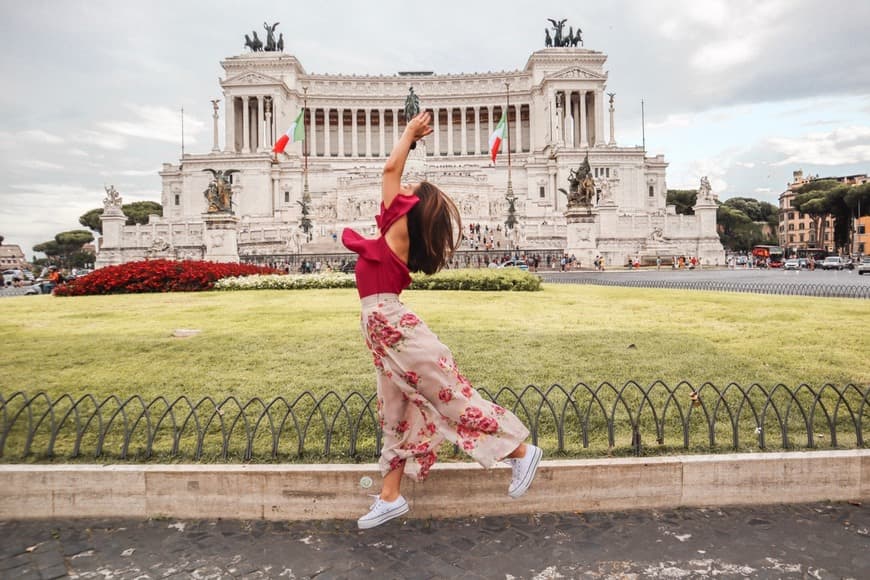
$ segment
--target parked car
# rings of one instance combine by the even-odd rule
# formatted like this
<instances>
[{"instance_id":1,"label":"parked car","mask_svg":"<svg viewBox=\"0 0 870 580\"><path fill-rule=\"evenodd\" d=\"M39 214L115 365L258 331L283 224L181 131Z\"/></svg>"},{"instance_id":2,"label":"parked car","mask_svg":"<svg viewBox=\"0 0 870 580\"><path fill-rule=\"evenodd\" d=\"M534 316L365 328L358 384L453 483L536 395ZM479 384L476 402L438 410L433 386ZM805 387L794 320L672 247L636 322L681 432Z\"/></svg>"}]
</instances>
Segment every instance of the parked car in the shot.
<instances>
[{"instance_id":1,"label":"parked car","mask_svg":"<svg viewBox=\"0 0 870 580\"><path fill-rule=\"evenodd\" d=\"M829 256L824 259L820 267L824 270L828 270L832 269L843 270L846 266L846 261L842 258L838 256Z\"/></svg>"},{"instance_id":2,"label":"parked car","mask_svg":"<svg viewBox=\"0 0 870 580\"><path fill-rule=\"evenodd\" d=\"M858 275L862 275L866 273L870 273L870 256L863 258L857 267Z\"/></svg>"},{"instance_id":3,"label":"parked car","mask_svg":"<svg viewBox=\"0 0 870 580\"><path fill-rule=\"evenodd\" d=\"M529 268L525 261L521 260L510 259L499 265L499 268L510 268L515 267L521 269L519 270L528 271Z\"/></svg>"},{"instance_id":4,"label":"parked car","mask_svg":"<svg viewBox=\"0 0 870 580\"><path fill-rule=\"evenodd\" d=\"M783 270L798 270L801 268L800 263L798 259L787 259L783 264Z\"/></svg>"},{"instance_id":5,"label":"parked car","mask_svg":"<svg viewBox=\"0 0 870 580\"><path fill-rule=\"evenodd\" d=\"M809 268L809 263L807 258L798 258L799 267L803 269L805 269Z\"/></svg>"}]
</instances>

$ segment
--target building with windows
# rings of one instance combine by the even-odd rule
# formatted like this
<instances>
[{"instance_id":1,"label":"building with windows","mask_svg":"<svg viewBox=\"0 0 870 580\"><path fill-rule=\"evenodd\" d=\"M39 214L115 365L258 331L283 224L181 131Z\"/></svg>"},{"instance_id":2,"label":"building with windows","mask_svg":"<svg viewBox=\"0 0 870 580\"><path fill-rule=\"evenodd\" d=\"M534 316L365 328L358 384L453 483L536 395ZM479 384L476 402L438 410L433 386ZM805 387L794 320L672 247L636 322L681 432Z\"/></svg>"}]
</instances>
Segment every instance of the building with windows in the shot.
<instances>
[{"instance_id":1,"label":"building with windows","mask_svg":"<svg viewBox=\"0 0 870 580\"><path fill-rule=\"evenodd\" d=\"M666 162L663 155L648 157L642 147L617 145L614 122L614 95L606 96L606 54L585 48L559 47L534 51L521 70L440 75L425 71L376 76L310 74L295 56L278 51L247 53L222 60L223 121L219 117L219 102L214 102L214 138L211 150L183 155L178 163L166 163L161 170L163 217L154 216L147 225L127 226L116 216L104 223L98 266L151 257L262 261L300 254L346 253L339 240L344 226L375 235L373 216L378 212L382 166L404 127L404 103L412 86L422 108L432 112L434 133L421 142L406 170L411 179L429 179L454 198L464 221L503 231L513 192L517 226L505 235L505 244L523 251L546 249L574 252L585 266L599 253L610 263L624 263L627 256L660 255L700 256L707 264L724 263L724 253L716 233L715 214L701 208L695 216L679 215L666 202ZM582 226L572 226L566 215L570 174L588 160L597 191ZM215 170L227 173L232 189L232 216L209 213L208 193ZM304 108L306 138L277 155L270 152L273 144ZM496 162L490 160L488 138L505 112L509 129Z\"/></svg>"},{"instance_id":2,"label":"building with windows","mask_svg":"<svg viewBox=\"0 0 870 580\"><path fill-rule=\"evenodd\" d=\"M0 246L0 269L20 269L26 266L27 264L24 254L19 245L13 245L5 244Z\"/></svg>"},{"instance_id":3,"label":"building with windows","mask_svg":"<svg viewBox=\"0 0 870 580\"><path fill-rule=\"evenodd\" d=\"M786 256L797 255L799 250L810 252L814 249L825 253L835 252L834 233L834 218L830 214L815 220L812 216L798 211L794 206L794 200L802 186L812 181L822 179L839 181L851 185L859 185L868 182L868 176L864 174L836 177L804 176L802 170L793 171L793 180L779 197L779 228L778 235L779 245L783 247ZM853 247L850 253L865 254L870 245L866 231L870 224L870 218L865 217L856 220Z\"/></svg>"}]
</instances>

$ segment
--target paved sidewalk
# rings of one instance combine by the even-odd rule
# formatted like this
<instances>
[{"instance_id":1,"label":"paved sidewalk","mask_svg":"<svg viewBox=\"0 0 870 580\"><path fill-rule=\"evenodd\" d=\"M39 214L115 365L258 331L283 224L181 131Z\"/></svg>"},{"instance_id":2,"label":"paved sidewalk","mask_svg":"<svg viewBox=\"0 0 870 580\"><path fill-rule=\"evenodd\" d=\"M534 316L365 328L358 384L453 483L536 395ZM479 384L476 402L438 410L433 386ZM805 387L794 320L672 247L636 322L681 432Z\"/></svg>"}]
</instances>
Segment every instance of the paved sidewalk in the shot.
<instances>
[{"instance_id":1,"label":"paved sidewalk","mask_svg":"<svg viewBox=\"0 0 870 580\"><path fill-rule=\"evenodd\" d=\"M845 503L781 506L495 517L448 520L397 520L363 533L352 521L333 521L292 523L257 521L87 520L0 522L0 578L219 578L497 578L501 579L602 578L870 578L870 507Z\"/></svg>"}]
</instances>

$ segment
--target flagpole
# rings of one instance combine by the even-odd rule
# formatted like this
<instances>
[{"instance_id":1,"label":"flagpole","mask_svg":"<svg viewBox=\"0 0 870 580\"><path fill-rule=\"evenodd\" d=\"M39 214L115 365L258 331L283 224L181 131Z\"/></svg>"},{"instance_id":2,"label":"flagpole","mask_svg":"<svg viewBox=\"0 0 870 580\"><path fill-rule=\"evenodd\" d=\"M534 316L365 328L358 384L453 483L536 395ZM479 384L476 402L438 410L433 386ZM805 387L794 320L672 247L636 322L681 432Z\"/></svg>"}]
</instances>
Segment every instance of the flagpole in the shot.
<instances>
[{"instance_id":1,"label":"flagpole","mask_svg":"<svg viewBox=\"0 0 870 580\"><path fill-rule=\"evenodd\" d=\"M310 222L308 215L311 199L309 191L308 174L308 161L309 149L307 133L307 93L308 87L304 85L303 90L303 186L302 210L303 210L302 226L308 241L310 242L312 238Z\"/></svg>"},{"instance_id":2,"label":"flagpole","mask_svg":"<svg viewBox=\"0 0 870 580\"><path fill-rule=\"evenodd\" d=\"M508 203L508 214L506 226L510 231L508 238L509 245L514 246L510 249L514 252L514 258L518 257L516 236L517 232L515 228L516 224L516 210L515 208L516 198L513 191L512 181L511 142L510 117L509 118L510 107L510 82L505 80L504 84L506 88L506 106L504 116L507 135L508 171L507 192L505 198Z\"/></svg>"},{"instance_id":3,"label":"flagpole","mask_svg":"<svg viewBox=\"0 0 870 580\"><path fill-rule=\"evenodd\" d=\"M307 92L308 88L306 85L303 89L303 160L304 164L303 169L303 176L304 180L303 187L303 197L305 198L309 195L308 180L308 149L307 126Z\"/></svg>"}]
</instances>

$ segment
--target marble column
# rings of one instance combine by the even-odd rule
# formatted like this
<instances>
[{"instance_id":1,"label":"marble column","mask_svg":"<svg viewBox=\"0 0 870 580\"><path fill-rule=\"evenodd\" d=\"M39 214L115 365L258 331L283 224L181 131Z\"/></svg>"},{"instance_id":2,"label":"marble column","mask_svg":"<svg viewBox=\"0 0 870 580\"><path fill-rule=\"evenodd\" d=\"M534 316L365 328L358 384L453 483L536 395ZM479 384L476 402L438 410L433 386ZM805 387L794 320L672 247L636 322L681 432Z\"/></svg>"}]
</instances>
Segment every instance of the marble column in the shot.
<instances>
[{"instance_id":1,"label":"marble column","mask_svg":"<svg viewBox=\"0 0 870 580\"><path fill-rule=\"evenodd\" d=\"M474 110L475 133L474 144L474 155L479 155L481 151L480 132L480 107L475 105Z\"/></svg>"},{"instance_id":2,"label":"marble column","mask_svg":"<svg viewBox=\"0 0 870 580\"><path fill-rule=\"evenodd\" d=\"M489 139L492 134L494 130L494 122L493 118L494 108L493 106L487 106L488 114L488 128L487 137L486 154L490 154L489 147Z\"/></svg>"},{"instance_id":3,"label":"marble column","mask_svg":"<svg viewBox=\"0 0 870 580\"><path fill-rule=\"evenodd\" d=\"M331 152L331 148L330 119L331 109L328 107L324 109L324 123L323 127L324 135L324 150L323 157L330 157Z\"/></svg>"},{"instance_id":4,"label":"marble column","mask_svg":"<svg viewBox=\"0 0 870 580\"><path fill-rule=\"evenodd\" d=\"M599 89L595 91L595 102L594 106L595 116L595 146L604 146L604 96L603 89Z\"/></svg>"},{"instance_id":5,"label":"marble column","mask_svg":"<svg viewBox=\"0 0 870 580\"><path fill-rule=\"evenodd\" d=\"M453 145L453 108L448 106L447 111L447 156L453 156L454 152Z\"/></svg>"},{"instance_id":6,"label":"marble column","mask_svg":"<svg viewBox=\"0 0 870 580\"><path fill-rule=\"evenodd\" d=\"M242 113L243 111L243 132L242 153L250 153L250 122L249 99L248 95L242 98L243 102Z\"/></svg>"},{"instance_id":7,"label":"marble column","mask_svg":"<svg viewBox=\"0 0 870 580\"><path fill-rule=\"evenodd\" d=\"M365 154L367 158L372 156L371 138L372 140L371 129L371 109L368 108L364 109L365 113Z\"/></svg>"},{"instance_id":8,"label":"marble column","mask_svg":"<svg viewBox=\"0 0 870 580\"><path fill-rule=\"evenodd\" d=\"M357 117L358 113L358 109L351 109L351 135L352 139L351 146L351 152L353 157L359 157L358 138L358 121Z\"/></svg>"},{"instance_id":9,"label":"marble column","mask_svg":"<svg viewBox=\"0 0 870 580\"><path fill-rule=\"evenodd\" d=\"M310 108L309 131L308 139L309 139L308 149L309 153L308 152L309 157L317 157L317 142L316 119L316 115L317 109L313 107Z\"/></svg>"},{"instance_id":10,"label":"marble column","mask_svg":"<svg viewBox=\"0 0 870 580\"><path fill-rule=\"evenodd\" d=\"M338 154L339 157L344 157L345 152L344 135L344 130L343 117L344 109L338 107L337 112L337 132Z\"/></svg>"},{"instance_id":11,"label":"marble column","mask_svg":"<svg viewBox=\"0 0 870 580\"><path fill-rule=\"evenodd\" d=\"M271 145L274 141L272 127L272 100L270 99L264 101L265 109L265 127L264 150L267 151L271 148Z\"/></svg>"},{"instance_id":12,"label":"marble column","mask_svg":"<svg viewBox=\"0 0 870 580\"><path fill-rule=\"evenodd\" d=\"M440 109L436 108L433 108L433 125L434 143L434 147L433 156L440 156L441 152L440 145Z\"/></svg>"},{"instance_id":13,"label":"marble column","mask_svg":"<svg viewBox=\"0 0 870 580\"><path fill-rule=\"evenodd\" d=\"M460 111L462 116L461 121L461 127L460 131L461 137L461 141L460 154L463 156L467 155L467 107L460 107Z\"/></svg>"},{"instance_id":14,"label":"marble column","mask_svg":"<svg viewBox=\"0 0 870 580\"><path fill-rule=\"evenodd\" d=\"M224 98L225 108L225 143L224 152L235 152L235 101L235 97L228 96Z\"/></svg>"},{"instance_id":15,"label":"marble column","mask_svg":"<svg viewBox=\"0 0 870 580\"><path fill-rule=\"evenodd\" d=\"M219 100L212 100L213 108L213 145L212 152L215 153L220 151L219 144Z\"/></svg>"},{"instance_id":16,"label":"marble column","mask_svg":"<svg viewBox=\"0 0 870 580\"><path fill-rule=\"evenodd\" d=\"M392 144L393 148L399 139L399 116L400 110L395 108L392 112L392 131L393 137ZM388 156L390 152L386 152Z\"/></svg>"},{"instance_id":17,"label":"marble column","mask_svg":"<svg viewBox=\"0 0 870 580\"><path fill-rule=\"evenodd\" d=\"M610 118L610 139L608 144L611 146L615 146L616 142L615 143L614 120L614 108L612 100L609 108Z\"/></svg>"},{"instance_id":18,"label":"marble column","mask_svg":"<svg viewBox=\"0 0 870 580\"><path fill-rule=\"evenodd\" d=\"M383 157L385 154L385 112L383 108L378 108L379 132L379 156Z\"/></svg>"},{"instance_id":19,"label":"marble column","mask_svg":"<svg viewBox=\"0 0 870 580\"><path fill-rule=\"evenodd\" d=\"M587 91L580 91L580 120L581 124L580 139L579 147L588 148L587 116L586 105L586 97Z\"/></svg>"},{"instance_id":20,"label":"marble column","mask_svg":"<svg viewBox=\"0 0 870 580\"><path fill-rule=\"evenodd\" d=\"M263 95L257 97L257 137L258 135L257 151L260 152L264 151L264 146L266 140L265 125L264 104L265 100Z\"/></svg>"}]
</instances>

